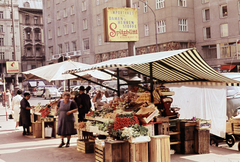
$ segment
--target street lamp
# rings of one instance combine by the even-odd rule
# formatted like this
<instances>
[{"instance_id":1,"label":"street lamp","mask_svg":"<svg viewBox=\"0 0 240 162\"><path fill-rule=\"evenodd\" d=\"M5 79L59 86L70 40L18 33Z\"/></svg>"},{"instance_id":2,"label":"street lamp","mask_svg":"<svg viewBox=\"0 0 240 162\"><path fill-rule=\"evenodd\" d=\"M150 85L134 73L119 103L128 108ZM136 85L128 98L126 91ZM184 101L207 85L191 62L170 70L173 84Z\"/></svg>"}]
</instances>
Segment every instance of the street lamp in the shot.
<instances>
[{"instance_id":1,"label":"street lamp","mask_svg":"<svg viewBox=\"0 0 240 162\"><path fill-rule=\"evenodd\" d=\"M147 4L147 1L143 2L145 1L139 0L141 2L148 6L148 9L149 7L152 12L154 16L155 26L155 33L156 47L156 52L160 52L158 51L157 38L157 32L156 19L156 15L152 8Z\"/></svg>"}]
</instances>

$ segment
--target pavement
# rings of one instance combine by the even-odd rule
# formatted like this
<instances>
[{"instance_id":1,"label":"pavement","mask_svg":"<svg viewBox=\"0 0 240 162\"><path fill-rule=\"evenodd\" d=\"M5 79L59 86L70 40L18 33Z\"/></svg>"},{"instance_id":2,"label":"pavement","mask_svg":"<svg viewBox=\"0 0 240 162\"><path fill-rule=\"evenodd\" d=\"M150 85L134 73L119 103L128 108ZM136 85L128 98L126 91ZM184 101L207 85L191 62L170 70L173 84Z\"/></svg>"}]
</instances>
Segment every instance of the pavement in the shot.
<instances>
[{"instance_id":1,"label":"pavement","mask_svg":"<svg viewBox=\"0 0 240 162\"><path fill-rule=\"evenodd\" d=\"M85 154L77 151L77 136L72 137L69 148L64 147L62 148L56 148L60 143L60 138L50 138L46 139L38 138L34 138L31 136L22 136L22 128L15 130L15 123L13 119L9 119L6 122L6 113L5 109L0 105L0 162L64 162L73 162L77 161L84 162L94 162L95 160L94 153L89 154ZM224 142L219 144L219 147L210 146L210 153L206 154L186 154L188 155L180 154L171 154L171 162L240 162L240 153L237 149L237 143L231 149ZM11 109L6 110L10 113Z\"/></svg>"}]
</instances>

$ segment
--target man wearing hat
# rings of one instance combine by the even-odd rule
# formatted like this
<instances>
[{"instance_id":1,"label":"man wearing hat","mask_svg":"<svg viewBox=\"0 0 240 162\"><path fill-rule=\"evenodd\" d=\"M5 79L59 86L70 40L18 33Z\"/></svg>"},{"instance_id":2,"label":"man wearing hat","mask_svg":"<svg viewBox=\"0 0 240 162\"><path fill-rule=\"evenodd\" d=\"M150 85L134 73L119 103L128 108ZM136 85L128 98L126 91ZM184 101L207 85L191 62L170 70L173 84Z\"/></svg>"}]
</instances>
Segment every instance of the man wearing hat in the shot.
<instances>
[{"instance_id":1,"label":"man wearing hat","mask_svg":"<svg viewBox=\"0 0 240 162\"><path fill-rule=\"evenodd\" d=\"M75 98L74 99L77 104L78 108L78 113L79 111L78 118L79 123L80 121L84 121L85 117L85 114L89 112L87 111L89 111L91 107L91 103L89 95L88 95L84 93L85 90L84 86L80 86L79 90L79 94L75 96Z\"/></svg>"}]
</instances>

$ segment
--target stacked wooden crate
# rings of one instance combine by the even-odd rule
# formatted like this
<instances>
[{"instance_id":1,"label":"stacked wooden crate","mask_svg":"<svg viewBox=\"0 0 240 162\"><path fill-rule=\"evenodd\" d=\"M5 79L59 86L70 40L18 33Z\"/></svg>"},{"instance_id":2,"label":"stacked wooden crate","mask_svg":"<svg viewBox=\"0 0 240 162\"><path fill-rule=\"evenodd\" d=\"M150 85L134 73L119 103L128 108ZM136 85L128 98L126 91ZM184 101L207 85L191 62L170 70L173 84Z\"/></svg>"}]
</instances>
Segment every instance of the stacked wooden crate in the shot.
<instances>
[{"instance_id":1,"label":"stacked wooden crate","mask_svg":"<svg viewBox=\"0 0 240 162\"><path fill-rule=\"evenodd\" d=\"M169 118L167 117L157 117L156 120L158 122L163 122L159 124L158 125L158 135L169 135Z\"/></svg>"},{"instance_id":2,"label":"stacked wooden crate","mask_svg":"<svg viewBox=\"0 0 240 162\"><path fill-rule=\"evenodd\" d=\"M94 150L95 154L95 162L105 162L105 147L100 145L95 144Z\"/></svg>"},{"instance_id":3,"label":"stacked wooden crate","mask_svg":"<svg viewBox=\"0 0 240 162\"><path fill-rule=\"evenodd\" d=\"M194 132L196 124L196 122L182 122L180 123L181 135L181 149L182 153L187 154L195 153L194 148L194 141L195 143L194 139L195 135L194 137Z\"/></svg>"},{"instance_id":4,"label":"stacked wooden crate","mask_svg":"<svg viewBox=\"0 0 240 162\"><path fill-rule=\"evenodd\" d=\"M77 150L82 152L85 153L94 153L94 146L95 142L94 140L90 140L78 139L77 142Z\"/></svg>"}]
</instances>

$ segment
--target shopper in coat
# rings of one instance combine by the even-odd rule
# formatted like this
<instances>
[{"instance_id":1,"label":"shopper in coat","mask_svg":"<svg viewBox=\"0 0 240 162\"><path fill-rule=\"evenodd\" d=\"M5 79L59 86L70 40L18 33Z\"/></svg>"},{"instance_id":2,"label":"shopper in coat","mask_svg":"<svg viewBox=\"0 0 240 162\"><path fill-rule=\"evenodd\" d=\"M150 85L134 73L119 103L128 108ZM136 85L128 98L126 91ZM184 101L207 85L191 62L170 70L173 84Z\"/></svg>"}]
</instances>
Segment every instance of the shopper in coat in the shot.
<instances>
[{"instance_id":1,"label":"shopper in coat","mask_svg":"<svg viewBox=\"0 0 240 162\"><path fill-rule=\"evenodd\" d=\"M19 126L23 126L23 135L30 135L29 128L29 126L31 126L30 109L34 108L34 106L30 106L29 102L27 101L29 100L31 96L29 91L25 91L24 94L24 98L21 100L20 105L21 110L20 113Z\"/></svg>"},{"instance_id":2,"label":"shopper in coat","mask_svg":"<svg viewBox=\"0 0 240 162\"><path fill-rule=\"evenodd\" d=\"M70 143L71 135L77 134L76 128L75 130L74 127L74 123L75 121L73 113L77 112L78 110L78 108L76 104L73 100L70 100L70 93L66 92L63 95L63 99L61 99L58 103L56 108L55 109L55 116L58 115L58 121L57 134L60 135L61 139L61 142L59 146L58 147L60 148L65 145L64 138L65 137L67 137L67 142L66 147L69 147Z\"/></svg>"},{"instance_id":3,"label":"shopper in coat","mask_svg":"<svg viewBox=\"0 0 240 162\"><path fill-rule=\"evenodd\" d=\"M14 98L13 96L12 105L12 111L14 112L13 115L14 121L16 122L16 126L15 129L18 129L19 123L20 106L20 103L23 98L22 99L21 93L22 95L22 90L18 89L20 90L17 90L17 94Z\"/></svg>"},{"instance_id":4,"label":"shopper in coat","mask_svg":"<svg viewBox=\"0 0 240 162\"><path fill-rule=\"evenodd\" d=\"M75 96L75 98L74 99L78 107L78 113L79 111L78 118L78 122L86 120L85 119L85 114L89 112L91 108L91 103L89 95L88 95L84 93L85 89L84 86L80 86L79 90L79 94Z\"/></svg>"}]
</instances>

